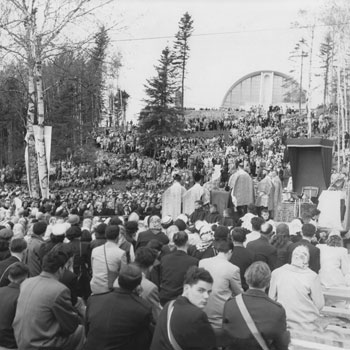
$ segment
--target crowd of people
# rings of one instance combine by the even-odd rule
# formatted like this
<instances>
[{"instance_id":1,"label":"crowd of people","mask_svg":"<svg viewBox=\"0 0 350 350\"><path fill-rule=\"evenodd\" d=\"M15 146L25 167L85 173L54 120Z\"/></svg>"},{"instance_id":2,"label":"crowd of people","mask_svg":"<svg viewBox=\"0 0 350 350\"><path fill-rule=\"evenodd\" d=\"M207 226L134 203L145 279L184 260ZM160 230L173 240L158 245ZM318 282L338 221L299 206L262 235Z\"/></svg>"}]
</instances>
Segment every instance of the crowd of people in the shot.
<instances>
[{"instance_id":1,"label":"crowd of people","mask_svg":"<svg viewBox=\"0 0 350 350\"><path fill-rule=\"evenodd\" d=\"M104 130L95 133L97 160L94 164L76 164L70 159L52 164L50 199L31 199L25 186L8 181L1 181L0 207L0 348L25 350L30 349L119 349L123 350L236 349L287 349L294 332L307 330L327 334L325 328L331 321L323 320L320 313L325 304L322 288L350 288L350 241L347 233L334 230L323 231L318 225L319 210L315 209L290 223L279 222L275 219L281 205L283 188L287 186L290 175L286 146L287 137L305 137L305 124L297 118L286 120L278 108L271 108L265 115L258 107L235 119L205 123L205 128L219 131L214 138L199 138L192 134L181 137L163 137L155 158L144 157L138 148L136 128L132 126L126 131ZM124 179L125 188L114 188L113 183ZM346 321L337 318L337 325L349 326ZM220 134L226 128L230 135ZM258 329L252 332L251 323Z\"/></svg>"}]
</instances>

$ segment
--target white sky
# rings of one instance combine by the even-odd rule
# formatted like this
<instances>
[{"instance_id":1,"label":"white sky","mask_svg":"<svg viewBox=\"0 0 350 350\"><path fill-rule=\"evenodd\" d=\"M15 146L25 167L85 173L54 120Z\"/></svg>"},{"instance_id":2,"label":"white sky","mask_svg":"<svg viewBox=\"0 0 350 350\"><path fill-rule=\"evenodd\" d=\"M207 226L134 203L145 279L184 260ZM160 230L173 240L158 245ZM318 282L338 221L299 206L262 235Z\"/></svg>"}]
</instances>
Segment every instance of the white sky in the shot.
<instances>
[{"instance_id":1,"label":"white sky","mask_svg":"<svg viewBox=\"0 0 350 350\"><path fill-rule=\"evenodd\" d=\"M320 8L323 0L182 0L123 0L115 2L105 15L106 20L118 20L125 29L111 32L112 50L119 50L123 55L123 65L120 72L119 86L130 94L129 106L126 119L135 119L143 105L144 85L147 79L155 75L154 65L156 65L163 49L167 45L172 46L174 35L177 31L180 18L187 10L194 20L194 35L207 33L238 32L222 35L192 36L190 40L190 58L188 62L185 97L185 106L198 108L205 107L219 108L224 95L232 84L244 75L257 70L276 70L288 74L292 68L292 64L289 60L290 53L303 34L301 30L288 30L290 24L298 19L298 10L303 9L314 11ZM121 41L119 40L171 36L167 39Z\"/></svg>"}]
</instances>

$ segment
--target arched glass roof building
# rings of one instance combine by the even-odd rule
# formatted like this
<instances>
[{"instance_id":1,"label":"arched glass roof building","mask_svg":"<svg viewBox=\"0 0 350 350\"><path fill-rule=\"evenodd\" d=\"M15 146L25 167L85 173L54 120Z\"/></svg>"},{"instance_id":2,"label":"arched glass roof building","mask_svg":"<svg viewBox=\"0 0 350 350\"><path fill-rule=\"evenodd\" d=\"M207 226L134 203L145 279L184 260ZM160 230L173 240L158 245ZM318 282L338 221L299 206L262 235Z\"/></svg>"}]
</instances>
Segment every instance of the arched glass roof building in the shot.
<instances>
[{"instance_id":1,"label":"arched glass roof building","mask_svg":"<svg viewBox=\"0 0 350 350\"><path fill-rule=\"evenodd\" d=\"M250 107L256 105L261 105L265 107L279 105L298 106L299 102L300 91L299 84L291 77L283 73L275 71L257 71L244 76L233 84L226 93L221 106L222 109L232 109ZM301 90L302 100L303 104L305 101L305 92Z\"/></svg>"}]
</instances>

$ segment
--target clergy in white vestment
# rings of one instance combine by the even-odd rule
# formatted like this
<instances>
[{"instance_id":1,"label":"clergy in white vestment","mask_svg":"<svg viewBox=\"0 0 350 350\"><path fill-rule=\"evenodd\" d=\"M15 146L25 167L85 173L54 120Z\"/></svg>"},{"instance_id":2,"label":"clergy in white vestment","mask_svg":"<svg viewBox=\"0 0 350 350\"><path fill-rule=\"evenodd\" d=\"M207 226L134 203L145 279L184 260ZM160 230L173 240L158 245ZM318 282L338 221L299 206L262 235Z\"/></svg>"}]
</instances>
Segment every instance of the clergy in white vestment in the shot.
<instances>
[{"instance_id":1,"label":"clergy in white vestment","mask_svg":"<svg viewBox=\"0 0 350 350\"><path fill-rule=\"evenodd\" d=\"M185 187L182 186L180 182L181 180L181 176L175 173L174 177L174 181L172 185L163 193L162 198L162 219L166 216L170 216L174 221L182 212L182 198L186 191Z\"/></svg>"},{"instance_id":2,"label":"clergy in white vestment","mask_svg":"<svg viewBox=\"0 0 350 350\"><path fill-rule=\"evenodd\" d=\"M257 194L256 203L255 203L257 207L263 207L268 208L269 212L273 210L274 202L274 186L272 181L269 175L264 171L266 175L258 184L257 189Z\"/></svg>"},{"instance_id":3,"label":"clergy in white vestment","mask_svg":"<svg viewBox=\"0 0 350 350\"><path fill-rule=\"evenodd\" d=\"M281 206L282 200L283 188L282 183L280 179L275 171L272 171L270 174L271 179L274 187L273 206L273 216L277 215L276 214L279 210Z\"/></svg>"},{"instance_id":4,"label":"clergy in white vestment","mask_svg":"<svg viewBox=\"0 0 350 350\"><path fill-rule=\"evenodd\" d=\"M246 206L254 202L254 192L253 181L249 174L243 169L243 162L238 163L238 168L236 172L230 177L228 184L232 191L231 196L235 197L236 202L238 207Z\"/></svg>"},{"instance_id":5,"label":"clergy in white vestment","mask_svg":"<svg viewBox=\"0 0 350 350\"><path fill-rule=\"evenodd\" d=\"M184 195L183 198L183 213L190 215L194 212L195 208L195 202L199 200L201 200L205 206L210 200L210 196L209 191L207 194L207 192L200 183L201 179L201 176L198 172L193 175L195 183Z\"/></svg>"}]
</instances>

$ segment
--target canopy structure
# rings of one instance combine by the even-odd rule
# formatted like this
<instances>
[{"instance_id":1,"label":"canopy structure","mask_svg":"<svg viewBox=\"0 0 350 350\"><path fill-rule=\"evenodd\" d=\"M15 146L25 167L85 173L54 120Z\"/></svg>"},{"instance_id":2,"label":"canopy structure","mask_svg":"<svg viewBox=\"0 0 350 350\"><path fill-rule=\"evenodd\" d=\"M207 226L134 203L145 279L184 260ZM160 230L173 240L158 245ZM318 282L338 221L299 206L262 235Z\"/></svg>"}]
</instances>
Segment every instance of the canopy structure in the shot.
<instances>
[{"instance_id":1,"label":"canopy structure","mask_svg":"<svg viewBox=\"0 0 350 350\"><path fill-rule=\"evenodd\" d=\"M328 188L330 184L331 171L332 165L332 159L333 141L319 138L311 138L309 139L288 139L287 142L288 152L292 175L293 183L293 191L298 193L302 192L303 187L312 186L318 188L319 193L323 190Z\"/></svg>"}]
</instances>

